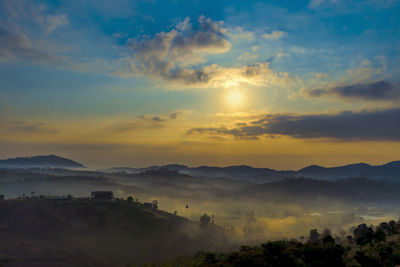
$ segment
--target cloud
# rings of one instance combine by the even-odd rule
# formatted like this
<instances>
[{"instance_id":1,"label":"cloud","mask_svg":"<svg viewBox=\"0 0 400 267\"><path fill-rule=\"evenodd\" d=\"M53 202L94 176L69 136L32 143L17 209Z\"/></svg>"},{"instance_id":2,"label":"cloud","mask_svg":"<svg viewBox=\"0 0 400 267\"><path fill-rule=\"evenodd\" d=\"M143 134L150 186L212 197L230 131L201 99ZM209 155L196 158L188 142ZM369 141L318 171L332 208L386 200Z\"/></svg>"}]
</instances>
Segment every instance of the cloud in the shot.
<instances>
[{"instance_id":1,"label":"cloud","mask_svg":"<svg viewBox=\"0 0 400 267\"><path fill-rule=\"evenodd\" d=\"M157 122L161 122L165 121L158 116L156 116L152 118L153 121Z\"/></svg>"},{"instance_id":2,"label":"cloud","mask_svg":"<svg viewBox=\"0 0 400 267\"><path fill-rule=\"evenodd\" d=\"M68 61L63 57L57 56L35 48L32 43L30 39L25 35L19 32L15 31L10 31L0 26L0 61L8 61L17 59L22 60L30 61L38 63L45 63L64 64Z\"/></svg>"},{"instance_id":3,"label":"cloud","mask_svg":"<svg viewBox=\"0 0 400 267\"><path fill-rule=\"evenodd\" d=\"M141 74L166 80L175 85L178 84L191 87L225 87L234 86L243 83L257 86L271 84L286 84L291 80L287 73L277 73L271 70L268 62L254 64L236 67L226 67L214 64L197 67L193 65L205 62L204 57L205 54L219 54L228 52L231 47L231 43L227 40L226 31L222 26L222 22L215 22L208 18L201 16L198 21L198 27L195 29L188 18L176 26L177 27L169 32L162 32L155 35L153 39L133 40L128 40L127 45L133 53L133 61L131 65L131 70L137 74Z\"/></svg>"},{"instance_id":4,"label":"cloud","mask_svg":"<svg viewBox=\"0 0 400 267\"><path fill-rule=\"evenodd\" d=\"M7 125L6 130L11 132L14 133L21 133L34 134L38 133L40 134L47 133L51 134L57 132L57 130L50 128L47 124L39 122L35 123L28 122L24 121L10 121L12 122L3 121L4 124Z\"/></svg>"},{"instance_id":5,"label":"cloud","mask_svg":"<svg viewBox=\"0 0 400 267\"><path fill-rule=\"evenodd\" d=\"M49 13L45 4L36 5L33 1L22 0L18 1L3 1L3 3L0 3L1 7L5 10L5 14L3 14L3 19L8 25L21 30L25 29L31 29L39 26L41 31L47 34L49 34L61 26L68 24L69 20L66 14L51 14Z\"/></svg>"},{"instance_id":6,"label":"cloud","mask_svg":"<svg viewBox=\"0 0 400 267\"><path fill-rule=\"evenodd\" d=\"M345 140L353 140L400 141L400 109L388 109L386 110L367 111L353 112L349 111L333 114L317 114L313 115L291 114L270 114L261 116L259 119L246 122L245 124L241 123L229 128L225 126L204 128L194 128L189 130L189 134L199 133L200 134L223 135L231 136L241 139L255 139L261 136L266 135L273 136L280 135L306 139L315 138L323 138Z\"/></svg>"},{"instance_id":7,"label":"cloud","mask_svg":"<svg viewBox=\"0 0 400 267\"><path fill-rule=\"evenodd\" d=\"M400 98L400 84L396 83L392 83L385 81L376 81L378 82L364 83L359 83L343 86L339 86L329 89L315 89L305 93L309 96L314 97L320 97L333 95L339 97L343 99L361 100L372 101L385 101L389 102L398 101Z\"/></svg>"},{"instance_id":8,"label":"cloud","mask_svg":"<svg viewBox=\"0 0 400 267\"><path fill-rule=\"evenodd\" d=\"M167 77L172 76L175 68L184 65L191 64L203 61L202 54L207 53L214 54L225 53L232 47L225 34L226 30L222 27L222 23L215 22L208 18L200 16L198 22L198 28L195 30L188 17L184 21L178 24L175 29L168 32L162 32L155 35L153 39L143 39L139 41L132 39L128 40L127 45L134 53L134 59L135 67L144 72L151 74L161 75Z\"/></svg>"},{"instance_id":9,"label":"cloud","mask_svg":"<svg viewBox=\"0 0 400 267\"><path fill-rule=\"evenodd\" d=\"M351 10L355 11L360 9L360 7L367 6L372 7L377 9L388 8L392 7L399 3L399 0L365 0L361 1L357 0L348 0L344 1L336 0L311 0L308 5L308 8L312 9L316 9L322 6L322 7L326 7L333 8L329 5L335 4L339 6L344 10Z\"/></svg>"},{"instance_id":10,"label":"cloud","mask_svg":"<svg viewBox=\"0 0 400 267\"><path fill-rule=\"evenodd\" d=\"M311 0L309 3L308 7L312 9L317 7L326 1L324 0Z\"/></svg>"},{"instance_id":11,"label":"cloud","mask_svg":"<svg viewBox=\"0 0 400 267\"><path fill-rule=\"evenodd\" d=\"M255 38L255 33L251 31L247 31L245 30L241 27L236 27L234 28L229 30L228 35L234 40L240 40L253 41Z\"/></svg>"},{"instance_id":12,"label":"cloud","mask_svg":"<svg viewBox=\"0 0 400 267\"><path fill-rule=\"evenodd\" d=\"M64 14L60 14L62 15L49 15L45 17L46 23L46 33L48 33L48 34L52 32L57 28L63 25L69 24L68 23L68 19L66 15Z\"/></svg>"},{"instance_id":13,"label":"cloud","mask_svg":"<svg viewBox=\"0 0 400 267\"><path fill-rule=\"evenodd\" d=\"M137 119L132 121L121 123L112 126L111 129L116 132L123 132L138 129L148 129L161 128L165 127L167 123L177 119L177 118L183 114L183 112L181 111L177 111L168 114L158 115L154 116L142 115Z\"/></svg>"},{"instance_id":14,"label":"cloud","mask_svg":"<svg viewBox=\"0 0 400 267\"><path fill-rule=\"evenodd\" d=\"M264 38L268 40L274 40L272 41L278 40L282 38L287 36L287 33L282 31L274 31L268 34L269 33L267 33L261 36Z\"/></svg>"}]
</instances>

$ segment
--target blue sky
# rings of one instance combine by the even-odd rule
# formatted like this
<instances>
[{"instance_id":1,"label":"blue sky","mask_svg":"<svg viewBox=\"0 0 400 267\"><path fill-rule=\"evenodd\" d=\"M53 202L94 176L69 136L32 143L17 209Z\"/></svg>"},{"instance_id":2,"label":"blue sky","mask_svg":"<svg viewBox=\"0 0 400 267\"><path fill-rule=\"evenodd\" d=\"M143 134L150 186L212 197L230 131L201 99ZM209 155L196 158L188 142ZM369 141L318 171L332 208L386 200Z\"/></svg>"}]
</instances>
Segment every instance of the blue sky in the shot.
<instances>
[{"instance_id":1,"label":"blue sky","mask_svg":"<svg viewBox=\"0 0 400 267\"><path fill-rule=\"evenodd\" d=\"M143 157L132 148L117 152L123 156L98 157L98 148L107 145L151 147L155 151L167 147L176 155L175 160L189 164L235 164L244 162L283 168L283 163L269 160L277 153L290 157L289 167L298 167L321 158L321 165L344 161L372 161L394 160L400 155L387 150L399 146L398 140L385 133L393 130L395 136L400 129L391 127L371 135L354 135L357 131L350 128L363 118L371 124L378 115L388 120L388 124L400 122L396 114L400 102L400 18L400 1L392 0L345 1L341 0L282 1L71 1L3 1L0 5L0 118L2 125L0 144L3 148L2 157L38 153L56 153L79 158L91 164L114 164L124 159L122 163L141 165L170 162L161 152ZM285 120L289 115L303 126L312 118L332 122L344 125L346 133L323 133L324 121L311 127L305 136L304 128L297 125L291 130ZM330 152L332 142L363 147L372 141L377 149L367 158L364 151L338 156L339 150ZM220 147L224 153L211 158L215 151L202 148L200 144ZM116 133L109 131L122 124L128 125L132 132ZM68 150L68 145L75 147L91 145L97 149ZM287 148L291 142L303 152L296 153ZM312 138L311 150L300 148ZM270 146L275 147L270 151L260 150ZM99 138L92 140L93 130ZM188 153L185 146L192 143Z\"/></svg>"}]
</instances>

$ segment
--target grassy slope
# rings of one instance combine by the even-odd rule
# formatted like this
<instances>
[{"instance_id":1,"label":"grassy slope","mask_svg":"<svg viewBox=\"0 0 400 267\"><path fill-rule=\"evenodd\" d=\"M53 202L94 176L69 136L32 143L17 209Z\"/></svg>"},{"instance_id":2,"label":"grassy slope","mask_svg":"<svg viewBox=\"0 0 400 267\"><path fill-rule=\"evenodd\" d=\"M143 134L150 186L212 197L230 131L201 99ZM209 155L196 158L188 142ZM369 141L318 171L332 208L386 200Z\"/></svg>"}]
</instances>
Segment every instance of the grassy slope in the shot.
<instances>
[{"instance_id":1,"label":"grassy slope","mask_svg":"<svg viewBox=\"0 0 400 267\"><path fill-rule=\"evenodd\" d=\"M68 204L57 204L49 200L32 199L10 200L0 203L0 262L9 266L109 266L124 266L128 263L140 263L169 258L187 254L192 254L201 249L218 249L226 241L221 230L217 227L212 227L206 230L201 230L197 224L180 217L161 211L157 211L143 207L140 203L129 203L125 201L119 201L115 203L95 203L88 200L81 200Z\"/></svg>"}]
</instances>

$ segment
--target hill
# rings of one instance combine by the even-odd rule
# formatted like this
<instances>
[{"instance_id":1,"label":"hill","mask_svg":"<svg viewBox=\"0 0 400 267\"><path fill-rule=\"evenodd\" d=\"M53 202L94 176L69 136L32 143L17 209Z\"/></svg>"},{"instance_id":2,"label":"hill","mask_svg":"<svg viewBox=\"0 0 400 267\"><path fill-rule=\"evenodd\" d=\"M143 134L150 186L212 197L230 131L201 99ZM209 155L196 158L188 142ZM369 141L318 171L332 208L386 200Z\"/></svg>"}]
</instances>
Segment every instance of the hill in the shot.
<instances>
[{"instance_id":1,"label":"hill","mask_svg":"<svg viewBox=\"0 0 400 267\"><path fill-rule=\"evenodd\" d=\"M297 175L311 178L324 179L338 179L350 177L362 177L374 179L382 179L389 180L400 181L400 161L394 161L383 165L373 166L365 163L351 164L343 166L333 167L328 168L315 165L310 166L302 169L297 172Z\"/></svg>"},{"instance_id":2,"label":"hill","mask_svg":"<svg viewBox=\"0 0 400 267\"><path fill-rule=\"evenodd\" d=\"M216 226L210 226L206 228L200 228L198 224L176 215L146 207L142 203L117 200L110 202L95 202L88 199L75 199L66 203L60 202L56 199L24 198L26 199L14 199L0 202L0 265L13 266L125 266L129 264L140 264L160 259L166 259L182 255L190 255L202 249L221 249L227 242L223 230Z\"/></svg>"},{"instance_id":3,"label":"hill","mask_svg":"<svg viewBox=\"0 0 400 267\"><path fill-rule=\"evenodd\" d=\"M337 180L329 181L307 178L293 178L264 184L251 185L245 188L241 191L241 195L244 195L255 198L260 198L267 197L286 201L291 200L295 201L308 200L314 201L316 197L324 197L333 200L335 199L345 201L350 201L354 203L368 201L376 204L381 202L389 204L400 200L400 183L384 182L363 178L345 178Z\"/></svg>"},{"instance_id":4,"label":"hill","mask_svg":"<svg viewBox=\"0 0 400 267\"><path fill-rule=\"evenodd\" d=\"M182 174L186 174L195 177L222 178L226 178L255 183L264 183L277 181L290 178L295 178L304 177L322 180L336 180L344 178L363 177L373 179L378 179L390 181L400 181L400 161L394 161L383 165L379 165L375 166L364 163L360 163L334 167L324 167L316 165L311 165L297 171L293 170L288 170L284 171L267 168L258 168L245 165L241 165L224 167L209 166L189 167L184 165L174 164L159 166L153 166L145 168L134 168L124 167L107 169L107 172L121 172L134 174L152 170L165 169L172 171L176 171Z\"/></svg>"},{"instance_id":5,"label":"hill","mask_svg":"<svg viewBox=\"0 0 400 267\"><path fill-rule=\"evenodd\" d=\"M3 160L0 160L0 167L7 168L29 168L33 167L50 168L85 168L85 166L79 163L69 159L60 157L55 155L49 155L47 156L39 156L25 157L11 158Z\"/></svg>"}]
</instances>

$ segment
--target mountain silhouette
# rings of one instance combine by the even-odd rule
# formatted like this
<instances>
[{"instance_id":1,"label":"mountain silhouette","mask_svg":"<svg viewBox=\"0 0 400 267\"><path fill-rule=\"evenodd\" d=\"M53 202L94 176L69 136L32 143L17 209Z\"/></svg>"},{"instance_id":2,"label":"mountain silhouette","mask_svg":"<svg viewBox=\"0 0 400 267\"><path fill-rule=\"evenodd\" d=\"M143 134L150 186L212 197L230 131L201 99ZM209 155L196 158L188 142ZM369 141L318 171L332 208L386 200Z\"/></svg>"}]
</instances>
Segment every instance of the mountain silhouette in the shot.
<instances>
[{"instance_id":1,"label":"mountain silhouette","mask_svg":"<svg viewBox=\"0 0 400 267\"><path fill-rule=\"evenodd\" d=\"M363 177L375 179L400 179L400 161L394 161L386 164L382 165L373 166L365 163L352 164L343 166L333 167L328 168L315 165L312 165L302 169L297 172L297 175L311 178L322 179L338 179L350 177Z\"/></svg>"},{"instance_id":2,"label":"mountain silhouette","mask_svg":"<svg viewBox=\"0 0 400 267\"><path fill-rule=\"evenodd\" d=\"M85 168L85 166L79 163L72 160L54 155L50 155L46 156L39 156L25 157L11 158L3 160L0 160L0 167L11 168L25 168L30 167L63 168Z\"/></svg>"}]
</instances>

